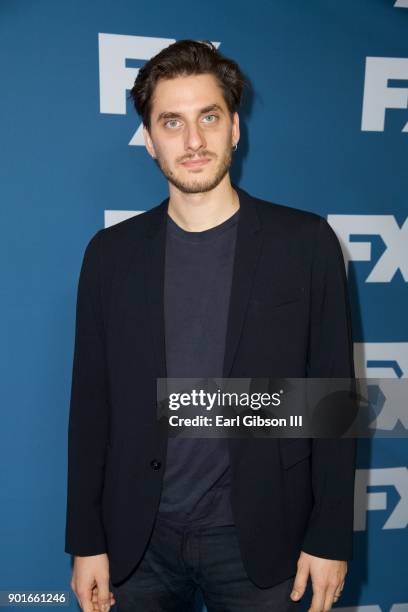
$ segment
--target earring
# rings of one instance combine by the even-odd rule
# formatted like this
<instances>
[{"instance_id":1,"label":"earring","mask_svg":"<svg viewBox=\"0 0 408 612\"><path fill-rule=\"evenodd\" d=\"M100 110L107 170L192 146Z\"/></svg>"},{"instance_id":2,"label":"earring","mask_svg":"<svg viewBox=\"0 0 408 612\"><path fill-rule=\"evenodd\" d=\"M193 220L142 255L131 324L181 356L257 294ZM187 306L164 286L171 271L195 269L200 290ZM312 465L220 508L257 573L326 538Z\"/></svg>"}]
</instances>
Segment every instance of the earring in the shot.
<instances>
[{"instance_id":1,"label":"earring","mask_svg":"<svg viewBox=\"0 0 408 612\"><path fill-rule=\"evenodd\" d=\"M236 143L232 146L232 150L235 152L237 149L237 143Z\"/></svg>"}]
</instances>

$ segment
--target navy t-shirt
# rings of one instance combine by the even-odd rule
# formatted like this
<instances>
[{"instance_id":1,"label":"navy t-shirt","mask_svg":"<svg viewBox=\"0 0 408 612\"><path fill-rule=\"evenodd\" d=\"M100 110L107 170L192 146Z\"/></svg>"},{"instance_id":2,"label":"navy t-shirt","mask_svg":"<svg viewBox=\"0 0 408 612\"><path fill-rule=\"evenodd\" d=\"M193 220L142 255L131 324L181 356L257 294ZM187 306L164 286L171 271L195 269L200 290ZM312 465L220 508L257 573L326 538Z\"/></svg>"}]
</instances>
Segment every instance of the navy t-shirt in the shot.
<instances>
[{"instance_id":1,"label":"navy t-shirt","mask_svg":"<svg viewBox=\"0 0 408 612\"><path fill-rule=\"evenodd\" d=\"M222 377L228 314L239 209L223 223L209 229L198 232L190 232L183 229L167 215L164 300L165 332L167 374L168 378L213 378ZM159 512L175 522L214 526L234 524L230 500L230 470L227 438L192 438L168 437L166 466Z\"/></svg>"}]
</instances>

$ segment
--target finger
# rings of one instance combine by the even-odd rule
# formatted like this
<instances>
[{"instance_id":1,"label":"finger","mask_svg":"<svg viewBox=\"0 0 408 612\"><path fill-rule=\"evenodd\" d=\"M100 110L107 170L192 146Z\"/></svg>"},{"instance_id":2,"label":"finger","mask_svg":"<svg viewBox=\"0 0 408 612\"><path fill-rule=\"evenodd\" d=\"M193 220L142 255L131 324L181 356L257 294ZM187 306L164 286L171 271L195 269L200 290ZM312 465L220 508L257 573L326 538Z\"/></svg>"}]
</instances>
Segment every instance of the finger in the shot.
<instances>
[{"instance_id":1,"label":"finger","mask_svg":"<svg viewBox=\"0 0 408 612\"><path fill-rule=\"evenodd\" d=\"M93 588L92 593L92 602L94 603L98 601L98 590L97 586ZM115 599L113 594L110 590L109 594L111 602L115 602ZM113 605L112 603L111 605Z\"/></svg>"},{"instance_id":2,"label":"finger","mask_svg":"<svg viewBox=\"0 0 408 612\"><path fill-rule=\"evenodd\" d=\"M311 605L309 609L310 612L322 612L324 604L325 598L325 594L326 590L320 586L316 585L312 583L313 596L312 598Z\"/></svg>"},{"instance_id":3,"label":"finger","mask_svg":"<svg viewBox=\"0 0 408 612\"><path fill-rule=\"evenodd\" d=\"M93 605L93 608L94 612L103 612L100 608L98 602L99 601L92 601ZM112 597L110 598L109 605L110 607L114 606L116 604L116 600Z\"/></svg>"},{"instance_id":4,"label":"finger","mask_svg":"<svg viewBox=\"0 0 408 612\"><path fill-rule=\"evenodd\" d=\"M97 609L99 609L98 598L97 592L95 593L94 591L92 598L92 602ZM109 600L110 606L111 606L115 605L116 601L115 598L111 592L109 594L110 599Z\"/></svg>"},{"instance_id":5,"label":"finger","mask_svg":"<svg viewBox=\"0 0 408 612\"><path fill-rule=\"evenodd\" d=\"M97 601L101 612L108 612L110 605L111 594L109 591L109 583L108 579L100 579L98 582L98 597Z\"/></svg>"},{"instance_id":6,"label":"finger","mask_svg":"<svg viewBox=\"0 0 408 612\"><path fill-rule=\"evenodd\" d=\"M304 564L299 564L297 572L294 581L290 597L295 601L299 600L303 596L306 589L309 574L309 570L308 565Z\"/></svg>"},{"instance_id":7,"label":"finger","mask_svg":"<svg viewBox=\"0 0 408 612\"><path fill-rule=\"evenodd\" d=\"M97 596L94 595L92 599L92 603L94 607L94 609L99 609L99 604Z\"/></svg>"},{"instance_id":8,"label":"finger","mask_svg":"<svg viewBox=\"0 0 408 612\"><path fill-rule=\"evenodd\" d=\"M95 605L99 605L99 600L97 594L93 594L92 599L92 604ZM110 605L114 605L113 604L115 601L114 597L111 595L109 595L109 599Z\"/></svg>"},{"instance_id":9,"label":"finger","mask_svg":"<svg viewBox=\"0 0 408 612\"><path fill-rule=\"evenodd\" d=\"M88 590L90 591L85 591L79 594L79 599L80 605L83 611L86 612L93 612L92 593L91 589Z\"/></svg>"},{"instance_id":10,"label":"finger","mask_svg":"<svg viewBox=\"0 0 408 612\"><path fill-rule=\"evenodd\" d=\"M345 581L343 580L339 586L336 590L335 596L339 598L344 588Z\"/></svg>"},{"instance_id":11,"label":"finger","mask_svg":"<svg viewBox=\"0 0 408 612\"><path fill-rule=\"evenodd\" d=\"M336 587L332 586L328 586L325 597L324 606L323 610L331 610L334 600L335 595Z\"/></svg>"},{"instance_id":12,"label":"finger","mask_svg":"<svg viewBox=\"0 0 408 612\"><path fill-rule=\"evenodd\" d=\"M98 598L98 590L95 586L92 592L92 602L94 611L97 612L99 611Z\"/></svg>"}]
</instances>

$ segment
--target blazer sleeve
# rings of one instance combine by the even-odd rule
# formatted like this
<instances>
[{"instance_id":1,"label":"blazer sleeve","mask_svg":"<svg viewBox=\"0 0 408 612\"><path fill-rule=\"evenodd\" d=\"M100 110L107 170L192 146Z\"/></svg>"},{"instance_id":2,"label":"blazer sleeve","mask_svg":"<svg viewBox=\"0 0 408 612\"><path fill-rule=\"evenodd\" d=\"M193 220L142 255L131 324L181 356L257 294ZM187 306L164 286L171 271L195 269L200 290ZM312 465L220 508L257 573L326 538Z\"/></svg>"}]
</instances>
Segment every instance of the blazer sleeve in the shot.
<instances>
[{"instance_id":1,"label":"blazer sleeve","mask_svg":"<svg viewBox=\"0 0 408 612\"><path fill-rule=\"evenodd\" d=\"M324 217L320 217L312 271L312 287L308 353L307 376L315 378L355 378L350 306L344 260L340 244L334 231ZM302 550L312 555L329 559L352 560L353 552L354 484L355 478L356 440L351 438L344 439L314 438L312 442L312 486L314 497L314 504L303 542Z\"/></svg>"},{"instance_id":2,"label":"blazer sleeve","mask_svg":"<svg viewBox=\"0 0 408 612\"><path fill-rule=\"evenodd\" d=\"M106 552L106 544L101 515L101 499L104 477L105 457L108 433L108 406L100 275L100 230L95 234L86 247L79 278L77 294L74 351L68 432L68 468L65 543L65 552L80 556L89 556Z\"/></svg>"}]
</instances>

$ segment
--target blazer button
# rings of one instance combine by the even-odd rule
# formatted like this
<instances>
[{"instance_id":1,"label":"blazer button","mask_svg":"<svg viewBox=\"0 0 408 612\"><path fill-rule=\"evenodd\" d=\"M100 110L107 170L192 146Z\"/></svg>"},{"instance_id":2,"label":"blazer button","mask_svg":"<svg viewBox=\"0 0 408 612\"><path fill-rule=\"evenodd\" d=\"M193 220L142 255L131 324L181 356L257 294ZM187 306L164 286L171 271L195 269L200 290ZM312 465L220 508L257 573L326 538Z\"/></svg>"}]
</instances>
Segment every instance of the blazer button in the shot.
<instances>
[{"instance_id":1,"label":"blazer button","mask_svg":"<svg viewBox=\"0 0 408 612\"><path fill-rule=\"evenodd\" d=\"M161 462L155 459L154 459L150 462L150 466L155 470L159 470L161 466Z\"/></svg>"}]
</instances>

